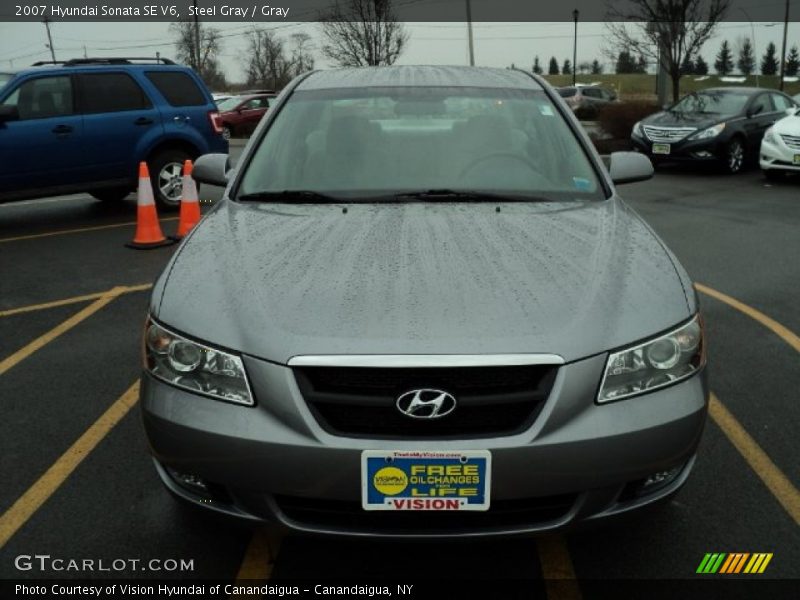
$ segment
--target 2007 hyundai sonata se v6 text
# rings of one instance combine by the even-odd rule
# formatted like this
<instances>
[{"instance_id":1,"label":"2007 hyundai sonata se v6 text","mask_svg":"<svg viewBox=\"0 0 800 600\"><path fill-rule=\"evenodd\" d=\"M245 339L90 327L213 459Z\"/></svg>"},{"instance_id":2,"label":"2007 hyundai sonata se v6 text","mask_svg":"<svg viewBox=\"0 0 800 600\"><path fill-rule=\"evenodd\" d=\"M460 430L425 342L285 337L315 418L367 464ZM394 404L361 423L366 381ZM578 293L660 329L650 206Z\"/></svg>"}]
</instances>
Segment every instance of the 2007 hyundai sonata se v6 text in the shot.
<instances>
[{"instance_id":1,"label":"2007 hyundai sonata se v6 text","mask_svg":"<svg viewBox=\"0 0 800 600\"><path fill-rule=\"evenodd\" d=\"M248 144L235 169L223 154L200 157L194 171L197 181L227 186L225 194L181 245L154 287L145 334L145 373L141 389L143 422L159 476L173 494L205 508L302 531L331 534L428 537L524 534L556 530L635 510L668 499L684 484L692 468L707 414L704 338L697 298L687 273L649 227L616 195L615 184L648 179L654 171L647 157L631 153L612 154L607 168L561 98L542 79L517 70L411 66L320 71L298 77L285 89Z\"/></svg>"}]
</instances>

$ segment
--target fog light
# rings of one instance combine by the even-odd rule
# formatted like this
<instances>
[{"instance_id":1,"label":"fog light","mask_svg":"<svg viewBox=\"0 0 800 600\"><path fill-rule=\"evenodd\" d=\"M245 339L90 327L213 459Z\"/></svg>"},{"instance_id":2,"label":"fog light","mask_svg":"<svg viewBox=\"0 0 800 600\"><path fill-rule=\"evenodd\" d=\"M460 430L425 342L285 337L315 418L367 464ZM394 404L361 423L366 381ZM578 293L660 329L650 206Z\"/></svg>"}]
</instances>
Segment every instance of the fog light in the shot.
<instances>
[{"instance_id":1,"label":"fog light","mask_svg":"<svg viewBox=\"0 0 800 600\"><path fill-rule=\"evenodd\" d=\"M642 484L642 491L648 491L655 486L661 486L666 485L672 481L679 473L681 469L679 466L672 469L655 473L646 478Z\"/></svg>"},{"instance_id":2,"label":"fog light","mask_svg":"<svg viewBox=\"0 0 800 600\"><path fill-rule=\"evenodd\" d=\"M208 486L204 480L200 476L193 474L180 472L168 467L167 469L170 475L176 483L189 490L198 493L208 493Z\"/></svg>"}]
</instances>

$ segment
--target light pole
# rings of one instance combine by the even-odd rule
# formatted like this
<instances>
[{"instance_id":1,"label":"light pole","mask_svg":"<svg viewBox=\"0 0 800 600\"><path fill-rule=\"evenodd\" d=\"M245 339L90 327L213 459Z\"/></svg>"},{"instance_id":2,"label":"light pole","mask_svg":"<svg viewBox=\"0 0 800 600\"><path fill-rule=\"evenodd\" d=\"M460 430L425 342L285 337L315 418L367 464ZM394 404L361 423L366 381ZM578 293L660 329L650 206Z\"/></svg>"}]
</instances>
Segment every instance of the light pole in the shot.
<instances>
[{"instance_id":1,"label":"light pole","mask_svg":"<svg viewBox=\"0 0 800 600\"><path fill-rule=\"evenodd\" d=\"M47 46L50 50L51 55L53 63L55 63L56 59L53 44L49 25L50 23L50 18L45 17L43 21L46 27L48 42Z\"/></svg>"},{"instance_id":2,"label":"light pole","mask_svg":"<svg viewBox=\"0 0 800 600\"><path fill-rule=\"evenodd\" d=\"M573 61L572 68L573 80L572 82L573 88L576 84L577 60L577 29L579 16L579 12L578 8L573 10L574 26L574 34L573 57Z\"/></svg>"},{"instance_id":3,"label":"light pole","mask_svg":"<svg viewBox=\"0 0 800 600\"><path fill-rule=\"evenodd\" d=\"M201 54L200 36L199 29L199 23L197 11L197 0L193 0L194 12L194 31L195 49L196 69L199 74L201 70L200 68Z\"/></svg>"},{"instance_id":4,"label":"light pole","mask_svg":"<svg viewBox=\"0 0 800 600\"><path fill-rule=\"evenodd\" d=\"M789 0L786 0L785 7L785 15L783 37L780 70L780 84L779 88L782 92L784 89L784 84L785 68L787 39L789 16Z\"/></svg>"},{"instance_id":5,"label":"light pole","mask_svg":"<svg viewBox=\"0 0 800 600\"><path fill-rule=\"evenodd\" d=\"M469 62L470 66L474 66L474 50L473 33L471 11L471 5L470 0L466 0L466 11L468 30L468 40Z\"/></svg>"}]
</instances>

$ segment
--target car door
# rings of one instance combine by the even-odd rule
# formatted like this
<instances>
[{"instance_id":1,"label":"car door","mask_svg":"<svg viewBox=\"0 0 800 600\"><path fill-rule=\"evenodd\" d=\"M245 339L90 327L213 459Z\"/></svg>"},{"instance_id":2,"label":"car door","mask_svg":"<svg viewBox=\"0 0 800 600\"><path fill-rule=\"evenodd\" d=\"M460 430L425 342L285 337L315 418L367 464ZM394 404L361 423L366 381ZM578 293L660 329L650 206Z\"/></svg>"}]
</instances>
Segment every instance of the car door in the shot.
<instances>
[{"instance_id":1,"label":"car door","mask_svg":"<svg viewBox=\"0 0 800 600\"><path fill-rule=\"evenodd\" d=\"M757 95L752 99L747 109L747 116L745 120L745 128L748 138L748 144L751 149L758 149L765 131L769 127L773 124L776 119L775 108L770 97L770 94L765 92Z\"/></svg>"},{"instance_id":2,"label":"car door","mask_svg":"<svg viewBox=\"0 0 800 600\"><path fill-rule=\"evenodd\" d=\"M243 123L247 125L248 129L252 129L256 126L268 109L269 104L267 98L263 97L251 99L244 103L240 109Z\"/></svg>"},{"instance_id":3,"label":"car door","mask_svg":"<svg viewBox=\"0 0 800 600\"><path fill-rule=\"evenodd\" d=\"M157 138L163 130L159 114L150 99L131 75L123 71L95 71L79 72L76 76L79 91L78 104L84 115L84 143L86 160L91 166L85 175L89 181L98 181L135 177L137 149L147 145L147 138Z\"/></svg>"},{"instance_id":4,"label":"car door","mask_svg":"<svg viewBox=\"0 0 800 600\"><path fill-rule=\"evenodd\" d=\"M16 107L17 118L0 123L0 197L12 192L69 185L74 183L84 161L81 150L83 129L82 118L75 110L73 80L70 75L49 74L27 77L0 98L0 105Z\"/></svg>"}]
</instances>

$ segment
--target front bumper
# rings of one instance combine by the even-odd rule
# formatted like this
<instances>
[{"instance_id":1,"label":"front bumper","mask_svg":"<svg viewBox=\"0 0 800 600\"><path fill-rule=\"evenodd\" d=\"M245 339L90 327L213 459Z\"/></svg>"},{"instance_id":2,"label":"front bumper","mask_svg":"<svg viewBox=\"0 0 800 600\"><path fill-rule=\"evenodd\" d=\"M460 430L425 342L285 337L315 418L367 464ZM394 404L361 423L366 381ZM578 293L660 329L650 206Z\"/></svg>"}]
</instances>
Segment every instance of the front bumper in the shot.
<instances>
[{"instance_id":1,"label":"front bumper","mask_svg":"<svg viewBox=\"0 0 800 600\"><path fill-rule=\"evenodd\" d=\"M724 142L719 137L702 140L689 140L685 138L676 142L670 143L670 154L653 154L653 144L658 142L653 142L644 136L633 134L631 140L633 146L636 151L643 153L652 159L668 161L719 161L724 151Z\"/></svg>"},{"instance_id":2,"label":"front bumper","mask_svg":"<svg viewBox=\"0 0 800 600\"><path fill-rule=\"evenodd\" d=\"M759 164L762 170L780 170L800 172L800 149L794 150L790 148L782 141L770 142L765 139L762 141L759 156Z\"/></svg>"},{"instance_id":3,"label":"front bumper","mask_svg":"<svg viewBox=\"0 0 800 600\"><path fill-rule=\"evenodd\" d=\"M455 537L521 534L551 531L634 510L666 498L682 486L690 472L706 418L708 391L704 372L673 386L635 398L599 406L594 401L606 357L602 355L561 366L551 393L536 421L524 433L487 439L402 441L339 437L327 433L317 423L301 396L291 368L248 357L244 359L258 403L253 408L224 403L182 391L145 375L141 386L141 406L145 430L162 480L173 493L206 508L252 520L276 522L296 531L339 535L409 537ZM491 509L486 513L377 513L361 511L361 451L368 449L415 450L490 450L492 454ZM208 483L208 492L195 492L178 483L166 468L198 476ZM641 481L655 473L673 469L674 479L646 494L640 493Z\"/></svg>"}]
</instances>

